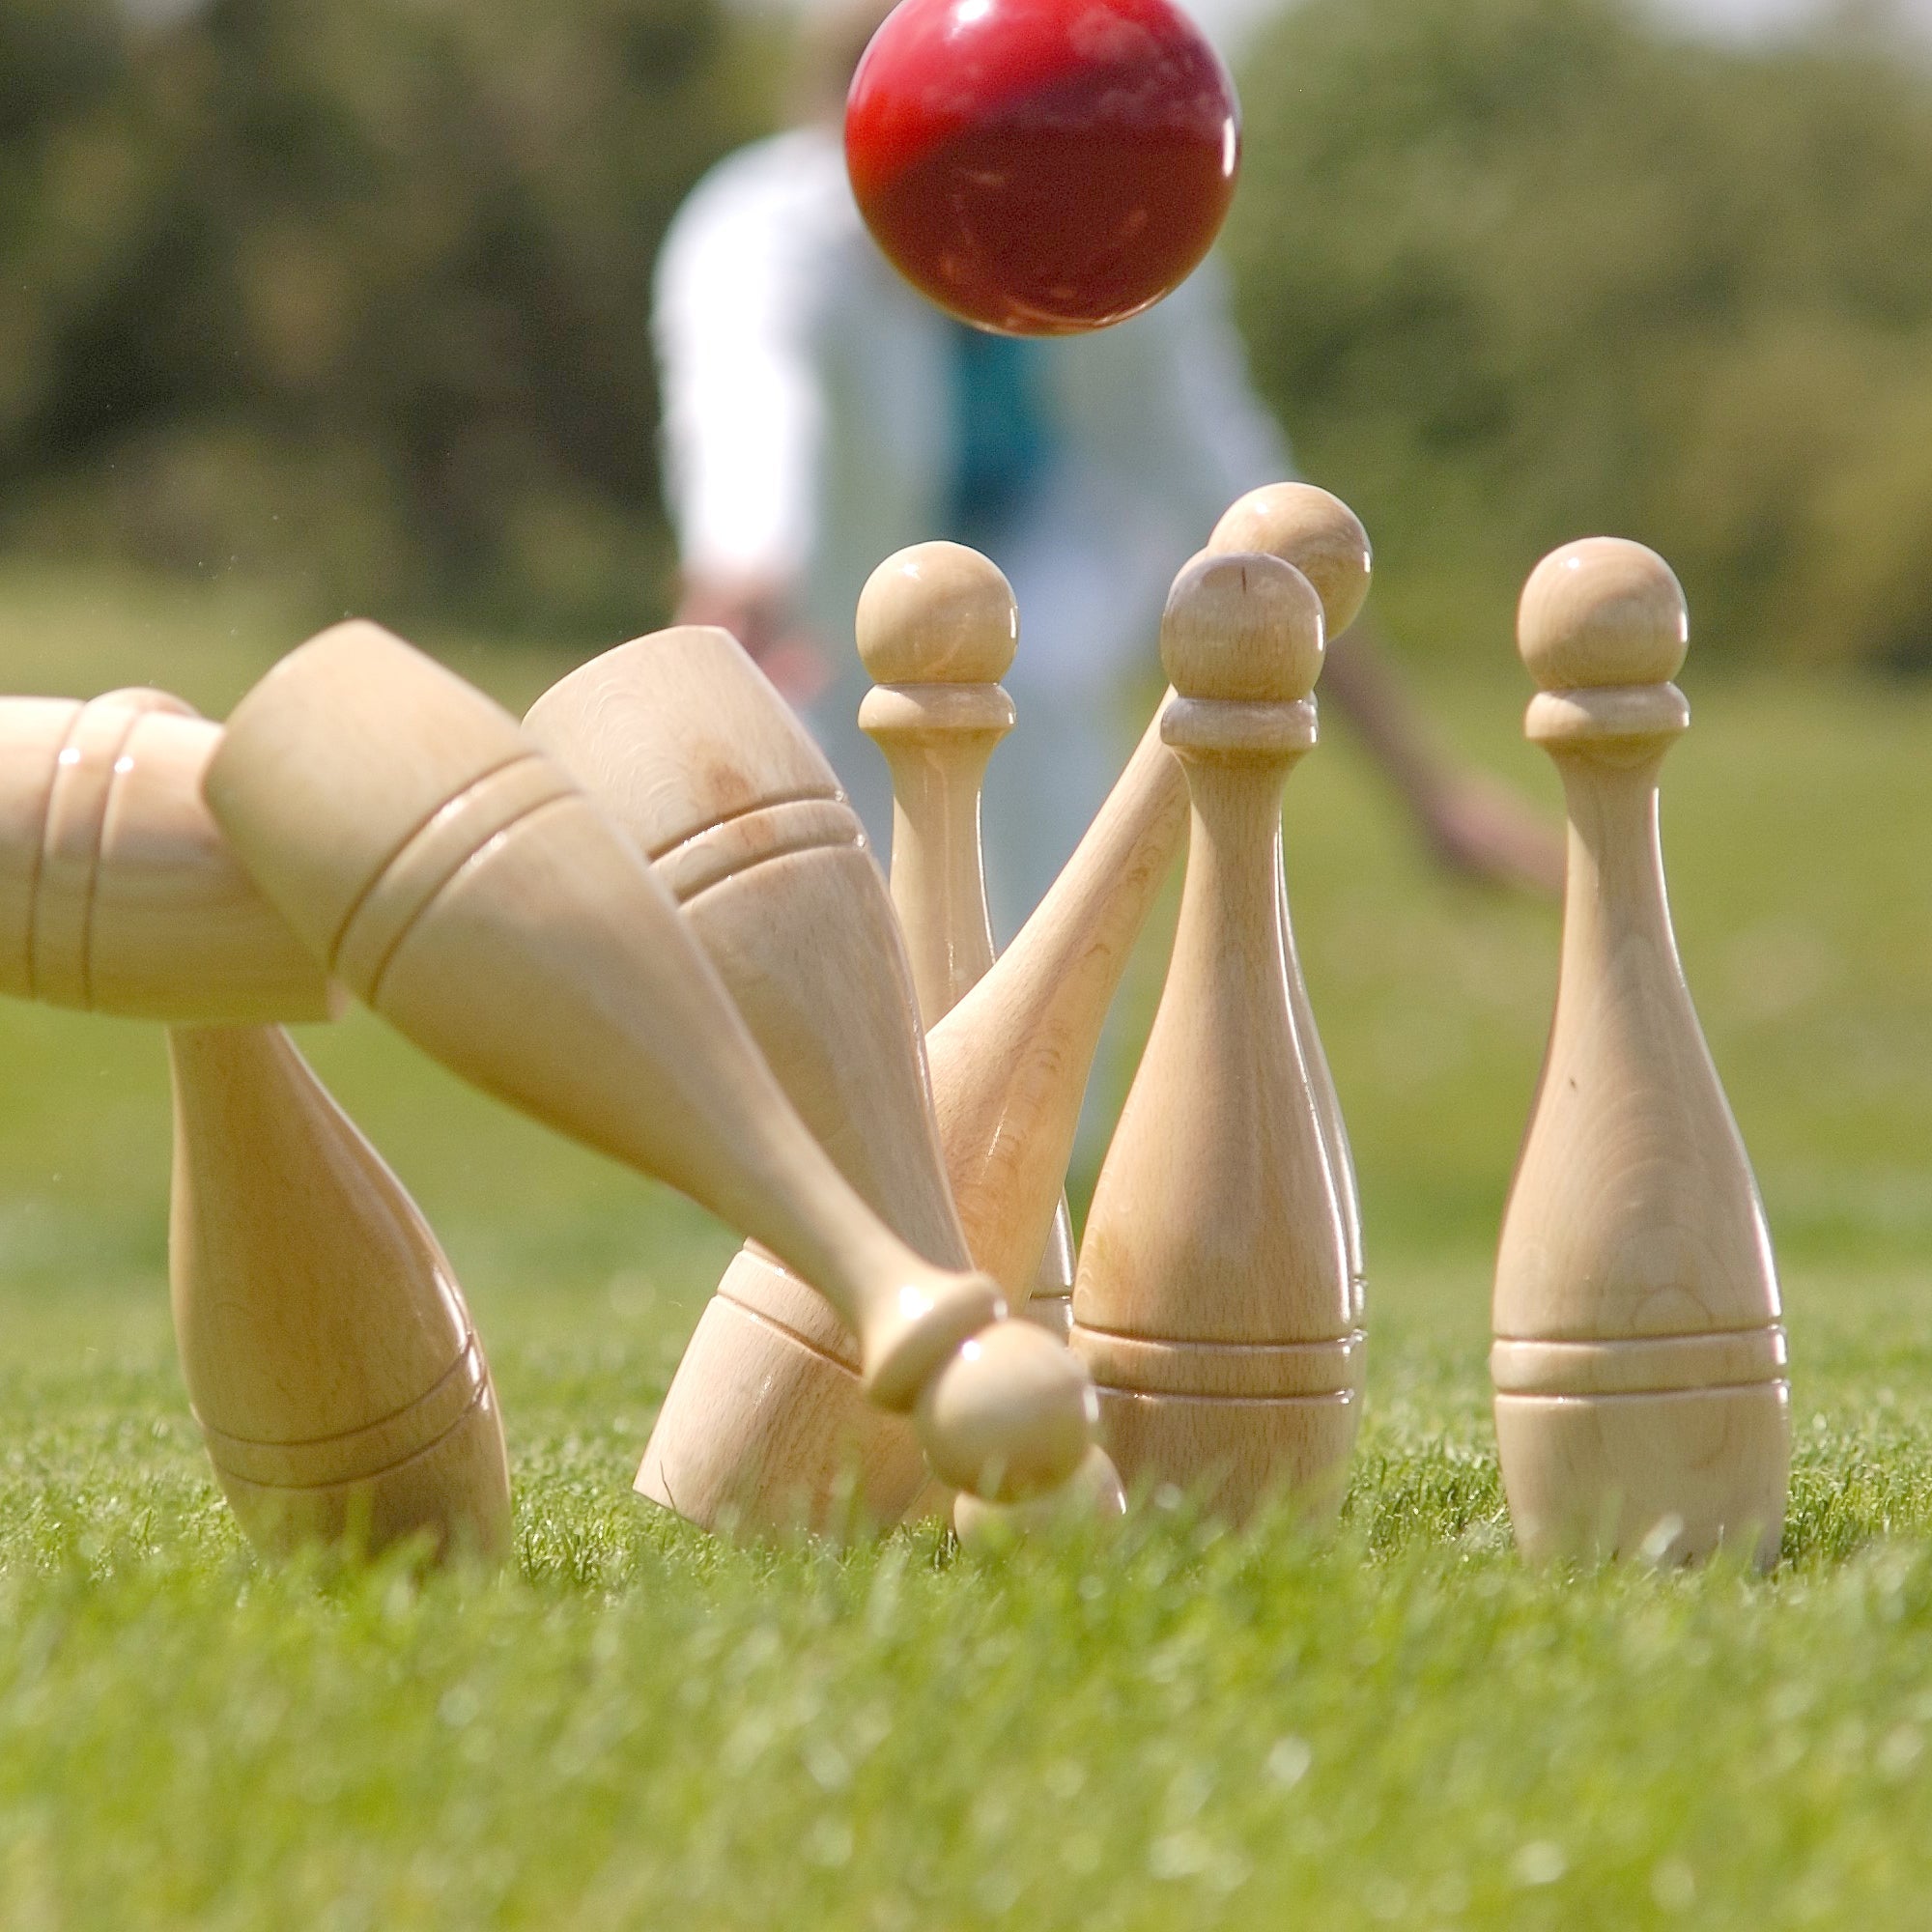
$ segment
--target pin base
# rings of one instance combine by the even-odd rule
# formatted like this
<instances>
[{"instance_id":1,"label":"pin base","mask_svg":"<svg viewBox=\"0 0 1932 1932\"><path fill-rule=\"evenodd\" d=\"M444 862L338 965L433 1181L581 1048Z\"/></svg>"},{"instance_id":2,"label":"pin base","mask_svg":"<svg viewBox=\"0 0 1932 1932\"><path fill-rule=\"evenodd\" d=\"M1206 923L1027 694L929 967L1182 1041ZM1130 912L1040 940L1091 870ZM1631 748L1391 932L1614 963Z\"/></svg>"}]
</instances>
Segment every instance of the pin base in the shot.
<instances>
[{"instance_id":1,"label":"pin base","mask_svg":"<svg viewBox=\"0 0 1932 1932\"><path fill-rule=\"evenodd\" d=\"M1781 1538L1790 1461L1788 1382L1772 1381L1690 1391L1566 1397L1497 1394L1494 1414L1502 1474L1518 1546L1528 1562L1642 1559L1670 1565L1701 1561L1722 1546L1741 1550L1764 1569L1776 1561Z\"/></svg>"},{"instance_id":2,"label":"pin base","mask_svg":"<svg viewBox=\"0 0 1932 1932\"><path fill-rule=\"evenodd\" d=\"M665 1399L634 1484L637 1492L709 1531L752 1540L785 1539L805 1532L857 1539L896 1522L927 1482L926 1464L909 1420L885 1414L868 1402L856 1370L801 1336L782 1320L796 1301L806 1308L819 1299L769 1260L750 1248L740 1251L703 1314Z\"/></svg>"},{"instance_id":3,"label":"pin base","mask_svg":"<svg viewBox=\"0 0 1932 1932\"><path fill-rule=\"evenodd\" d=\"M1208 1510L1239 1524L1268 1501L1286 1495L1314 1527L1333 1522L1345 1495L1348 1466L1359 1420L1359 1397L1351 1390L1313 1397L1266 1399L1151 1394L1102 1386L1098 1388L1101 1442L1128 1491L1171 1483L1200 1497Z\"/></svg>"},{"instance_id":4,"label":"pin base","mask_svg":"<svg viewBox=\"0 0 1932 1932\"><path fill-rule=\"evenodd\" d=\"M259 1482L214 1463L215 1476L246 1535L265 1555L285 1556L303 1547L346 1545L370 1557L411 1538L424 1537L436 1560L468 1558L495 1564L507 1554L512 1540L509 1479L500 1418L488 1380L451 1429L421 1450L373 1476L307 1485Z\"/></svg>"}]
</instances>

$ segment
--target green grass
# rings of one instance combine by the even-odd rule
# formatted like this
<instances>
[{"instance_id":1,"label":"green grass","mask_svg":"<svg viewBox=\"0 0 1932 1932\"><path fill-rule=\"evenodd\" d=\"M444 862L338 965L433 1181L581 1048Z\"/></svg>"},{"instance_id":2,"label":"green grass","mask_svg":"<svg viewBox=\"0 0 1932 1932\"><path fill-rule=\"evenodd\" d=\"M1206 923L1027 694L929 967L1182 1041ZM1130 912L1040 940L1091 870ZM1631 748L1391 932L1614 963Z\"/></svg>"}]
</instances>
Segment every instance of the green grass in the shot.
<instances>
[{"instance_id":1,"label":"green grass","mask_svg":"<svg viewBox=\"0 0 1932 1932\"><path fill-rule=\"evenodd\" d=\"M1921 1926L1932 1908L1932 913L1921 829L1932 822L1932 693L1696 676L1697 724L1668 768L1666 837L1688 972L1760 1175L1785 1270L1799 1449L1784 1560L1776 1574L1531 1576L1510 1553L1485 1406L1486 1267L1548 1012L1555 916L1430 877L1343 733L1295 778L1289 818L1298 931L1362 1168L1373 1296L1369 1406L1343 1531L1323 1547L1274 1521L1238 1536L1154 1507L1112 1544L967 1560L919 1532L857 1553L731 1551L637 1504L628 1478L679 1349L732 1241L698 1213L471 1095L363 1016L303 1034L303 1046L425 1204L469 1288L501 1387L516 1476L519 1557L499 1580L268 1570L249 1556L213 1488L174 1371L165 1297L166 1076L153 1029L0 1005L0 1927L416 1928L1146 1926ZM0 689L91 690L145 678L218 710L298 631L266 600L0 570ZM1500 639L1492 682L1423 687L1446 735L1547 800L1554 783L1516 735L1524 690ZM563 667L562 656L438 639L463 668L520 702ZM1151 944L1128 987L1144 1022L1162 968ZM1117 1098L1132 1053L1103 1073Z\"/></svg>"}]
</instances>

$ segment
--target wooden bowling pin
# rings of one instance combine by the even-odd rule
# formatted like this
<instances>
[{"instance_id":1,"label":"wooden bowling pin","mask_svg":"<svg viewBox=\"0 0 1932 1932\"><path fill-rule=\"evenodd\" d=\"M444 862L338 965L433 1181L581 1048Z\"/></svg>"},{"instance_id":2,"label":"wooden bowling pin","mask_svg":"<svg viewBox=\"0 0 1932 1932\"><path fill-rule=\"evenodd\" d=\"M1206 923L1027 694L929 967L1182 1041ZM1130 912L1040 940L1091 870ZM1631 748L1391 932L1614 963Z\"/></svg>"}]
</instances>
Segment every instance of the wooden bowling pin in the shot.
<instances>
[{"instance_id":1,"label":"wooden bowling pin","mask_svg":"<svg viewBox=\"0 0 1932 1932\"><path fill-rule=\"evenodd\" d=\"M950 1269L970 1267L967 1245L944 1179L909 963L891 903L861 824L810 735L743 649L724 630L683 627L635 640L574 670L532 706L525 727L651 862L794 1106L863 1200L922 1256ZM925 1463L909 1423L865 1401L857 1343L826 1302L762 1247L748 1243L728 1267L677 1369L636 1478L639 1492L708 1528L850 1530L895 1521L926 1481Z\"/></svg>"},{"instance_id":2,"label":"wooden bowling pin","mask_svg":"<svg viewBox=\"0 0 1932 1932\"><path fill-rule=\"evenodd\" d=\"M1570 816L1561 964L1550 1041L1502 1227L1494 1294L1492 1364L1500 1462L1518 1544L1529 1558L1643 1554L1662 1560L1694 1560L1726 1542L1770 1564L1779 1548L1789 1463L1787 1354L1770 1240L1750 1167L1684 982L1667 904L1657 816L1662 759L1690 718L1674 677L1685 656L1689 626L1681 589L1664 560L1636 543L1600 537L1549 554L1527 580L1519 613L1519 649L1538 686L1524 729L1556 762Z\"/></svg>"},{"instance_id":3,"label":"wooden bowling pin","mask_svg":"<svg viewBox=\"0 0 1932 1932\"><path fill-rule=\"evenodd\" d=\"M487 696L372 624L346 624L292 653L238 705L204 784L210 804L249 872L331 973L453 1070L583 1142L670 1182L754 1237L823 1293L858 1337L866 1389L883 1407L911 1410L929 1462L942 1479L1003 1502L1053 1488L1074 1471L1091 1446L1092 1389L1070 1360L1036 1329L1007 1321L996 1284L925 1262L877 1219L798 1118L658 875L564 773Z\"/></svg>"},{"instance_id":4,"label":"wooden bowling pin","mask_svg":"<svg viewBox=\"0 0 1932 1932\"><path fill-rule=\"evenodd\" d=\"M928 1057L947 1169L976 1260L1009 1289L1031 1279L1049 1236L1089 1075L1109 1008L1135 943L1188 827L1188 789L1179 761L1163 741L1158 714L1077 849L1013 942L927 1037ZM1263 548L1278 544L1290 563L1307 562L1323 609L1324 634L1339 633L1356 615L1368 589L1369 552L1360 525L1338 499L1311 486L1285 483L1241 501L1266 499Z\"/></svg>"},{"instance_id":5,"label":"wooden bowling pin","mask_svg":"<svg viewBox=\"0 0 1932 1932\"><path fill-rule=\"evenodd\" d=\"M324 1019L333 1011L328 983L294 934L241 868L200 799L201 779L221 730L165 693L131 689L94 699L0 698L0 993L69 1008L185 1024Z\"/></svg>"},{"instance_id":6,"label":"wooden bowling pin","mask_svg":"<svg viewBox=\"0 0 1932 1932\"><path fill-rule=\"evenodd\" d=\"M901 1211L930 1217L930 1192L915 1176L923 1136L909 1129L905 971L872 866L853 856L860 830L840 804L832 773L741 651L723 634L682 630L626 646L574 674L533 707L526 726L651 859L795 1104L864 1197L930 1259L947 1259ZM1185 787L1173 758L1152 729L1073 861L972 1014L970 1034L949 1021L947 1169L965 1207L966 1240L1014 1296L1033 1280L1051 1230L1088 1069L1117 980L1185 826ZM752 1530L785 1525L802 1497L807 1520L826 1527L853 1502L889 1520L918 1468L901 1431L861 1406L850 1341L779 1263L753 1243L732 1263L674 1378L639 1473L639 1491L708 1525L730 1518ZM1106 1470L1086 1471L1086 1492L1103 1494ZM856 1496L837 1480L857 1463ZM705 856L731 839L728 863Z\"/></svg>"},{"instance_id":7,"label":"wooden bowling pin","mask_svg":"<svg viewBox=\"0 0 1932 1932\"><path fill-rule=\"evenodd\" d=\"M858 723L881 749L891 770L895 798L890 891L906 937L923 1025L929 1030L983 977L995 957L980 839L980 798L988 759L1015 720L1011 698L998 681L1012 663L1018 633L1017 607L1007 579L989 559L961 545L934 541L899 552L877 567L862 592L856 619L857 649L875 684L862 702ZM1070 1328L1074 1249L1064 1193L1023 1313L1063 1341Z\"/></svg>"},{"instance_id":8,"label":"wooden bowling pin","mask_svg":"<svg viewBox=\"0 0 1932 1932\"><path fill-rule=\"evenodd\" d=\"M933 1094L947 1173L977 1261L1011 1293L1035 1281L1054 1227L1090 1070L1108 1010L1137 938L1186 832L1185 786L1179 766L1159 737L1156 717L1063 871L1007 950L926 1037Z\"/></svg>"},{"instance_id":9,"label":"wooden bowling pin","mask_svg":"<svg viewBox=\"0 0 1932 1932\"><path fill-rule=\"evenodd\" d=\"M1368 535L1353 512L1329 493L1302 483L1279 483L1259 488L1238 499L1219 521L1206 548L1216 554L1265 552L1294 565L1311 582L1323 603L1324 639L1331 643L1354 619L1369 590L1372 563ZM1360 1327L1365 1320L1365 1280L1358 1185L1340 1098L1321 1041L1300 964L1289 913L1285 870L1282 885L1284 937L1290 1006L1321 1128L1347 1241L1355 1322Z\"/></svg>"},{"instance_id":10,"label":"wooden bowling pin","mask_svg":"<svg viewBox=\"0 0 1932 1932\"><path fill-rule=\"evenodd\" d=\"M164 694L135 690L91 701L0 700L0 982L8 992L95 1010L168 1020L175 1130L170 1267L177 1344L190 1401L221 1486L249 1538L268 1550L352 1538L368 1551L419 1535L438 1552L498 1556L509 1543L510 1496L501 1430L486 1362L450 1268L416 1208L272 1020L327 1018L334 1008L326 977L237 862L203 802L200 784L221 731Z\"/></svg>"},{"instance_id":11,"label":"wooden bowling pin","mask_svg":"<svg viewBox=\"0 0 1932 1932\"><path fill-rule=\"evenodd\" d=\"M1338 1508L1357 1419L1361 1353L1343 1222L1317 1107L1291 1009L1280 861L1282 789L1289 770L1315 742L1314 686L1323 652L1322 605L1306 578L1271 554L1201 554L1177 577L1162 625L1162 658L1178 696L1164 709L1161 729L1184 769L1192 805L1186 877L1169 974L1144 1057L1097 1184L1075 1288L1073 1349L1092 1368L1101 1400L1102 1440L1129 1487L1138 1479L1205 1489L1213 1506L1238 1520L1272 1492L1289 1492L1318 1516Z\"/></svg>"}]
</instances>

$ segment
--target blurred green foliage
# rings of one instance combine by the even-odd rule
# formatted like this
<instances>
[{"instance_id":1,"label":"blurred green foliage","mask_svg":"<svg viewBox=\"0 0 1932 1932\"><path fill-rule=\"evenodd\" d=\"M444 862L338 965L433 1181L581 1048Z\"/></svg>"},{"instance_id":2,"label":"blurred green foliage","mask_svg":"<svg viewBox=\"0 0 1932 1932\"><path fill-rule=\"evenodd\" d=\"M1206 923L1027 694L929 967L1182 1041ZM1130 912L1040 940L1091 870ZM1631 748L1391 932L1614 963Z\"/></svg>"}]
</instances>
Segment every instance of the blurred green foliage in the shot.
<instances>
[{"instance_id":1,"label":"blurred green foliage","mask_svg":"<svg viewBox=\"0 0 1932 1932\"><path fill-rule=\"evenodd\" d=\"M132 27L112 0L0 1L0 545L270 577L316 616L354 607L568 632L644 623L662 611L671 556L655 477L656 402L646 331L652 254L682 193L714 157L776 121L785 52L776 30L719 0L216 0L163 27ZM1701 651L1932 664L1932 71L1852 40L1751 49L1671 39L1625 0L1301 0L1244 62L1249 160L1230 240L1256 370L1310 474L1347 495L1378 536L1383 612L1430 649L1494 648L1516 585L1543 548L1591 528L1639 535L1672 557L1690 591Z\"/></svg>"},{"instance_id":2,"label":"blurred green foliage","mask_svg":"<svg viewBox=\"0 0 1932 1932\"><path fill-rule=\"evenodd\" d=\"M703 167L771 120L774 52L715 0L218 0L165 26L131 25L112 0L0 0L0 539L37 548L104 549L183 569L271 571L322 607L429 604L568 625L655 602L668 566L655 474L656 400L647 331L651 261L668 219Z\"/></svg>"},{"instance_id":3,"label":"blurred green foliage","mask_svg":"<svg viewBox=\"0 0 1932 1932\"><path fill-rule=\"evenodd\" d=\"M1245 66L1248 155L1232 241L1257 375L1293 434L1306 470L1348 497L1376 534L1386 576L1454 625L1469 600L1508 596L1543 549L1592 529L1633 534L1665 552L1686 581L1700 644L1822 659L1932 664L1932 73L1895 48L1848 41L1753 49L1674 41L1617 0L1309 0L1284 16Z\"/></svg>"}]
</instances>

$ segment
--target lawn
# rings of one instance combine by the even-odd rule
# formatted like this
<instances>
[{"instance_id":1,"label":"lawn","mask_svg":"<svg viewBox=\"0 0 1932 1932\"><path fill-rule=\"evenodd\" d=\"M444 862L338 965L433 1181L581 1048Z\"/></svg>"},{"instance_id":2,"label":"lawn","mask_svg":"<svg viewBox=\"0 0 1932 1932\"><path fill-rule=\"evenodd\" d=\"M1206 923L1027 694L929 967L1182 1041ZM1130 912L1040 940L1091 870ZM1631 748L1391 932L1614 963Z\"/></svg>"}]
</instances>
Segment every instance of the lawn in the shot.
<instances>
[{"instance_id":1,"label":"lawn","mask_svg":"<svg viewBox=\"0 0 1932 1932\"><path fill-rule=\"evenodd\" d=\"M1430 876L1343 732L1295 777L1288 819L1298 935L1361 1166L1371 1283L1368 1409L1342 1532L1321 1546L1273 1521L1239 1536L1153 1505L1110 1542L969 1560L922 1531L858 1552L729 1550L639 1504L628 1481L680 1347L733 1241L700 1213L470 1094L364 1015L302 1034L304 1049L418 1195L466 1282L502 1392L516 1483L518 1557L500 1579L266 1570L248 1554L210 1479L174 1369L165 1293L166 1089L160 1037L148 1028L0 1004L0 1928L42 1928L792 1927L1135 1926L1918 1926L1932 1920L1932 691L1700 674L1692 650L1693 729L1667 766L1664 831L1687 969L1762 1183L1786 1282L1798 1451L1784 1558L1776 1574L1532 1576L1511 1553L1486 1409L1487 1267L1552 993L1556 916ZM217 712L298 632L270 600L236 588L184 589L0 566L0 689L83 692L157 680ZM1499 636L1492 671L1425 679L1444 733L1553 807L1554 780L1516 733L1527 684ZM521 705L568 655L436 637L450 661ZM1126 992L1144 1026L1162 967L1150 943ZM1117 1102L1132 1053L1101 1073Z\"/></svg>"}]
</instances>

